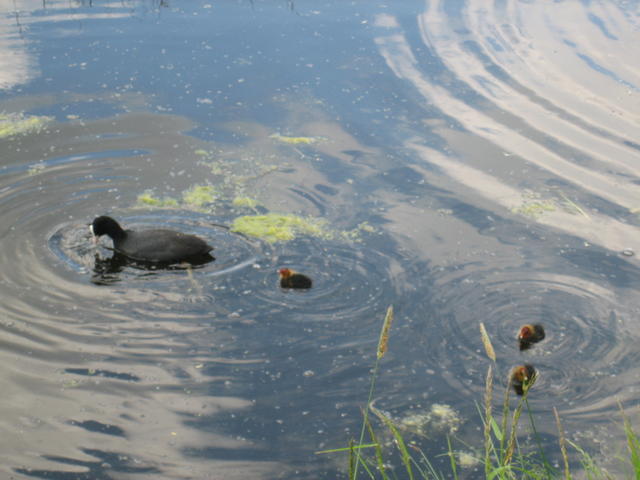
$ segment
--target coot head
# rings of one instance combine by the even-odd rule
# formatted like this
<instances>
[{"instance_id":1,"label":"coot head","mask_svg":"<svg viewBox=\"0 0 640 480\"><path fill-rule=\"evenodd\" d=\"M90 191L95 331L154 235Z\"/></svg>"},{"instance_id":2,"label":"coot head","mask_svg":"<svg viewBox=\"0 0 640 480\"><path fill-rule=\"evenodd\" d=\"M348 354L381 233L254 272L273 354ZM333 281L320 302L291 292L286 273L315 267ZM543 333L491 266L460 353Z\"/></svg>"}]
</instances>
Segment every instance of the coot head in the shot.
<instances>
[{"instance_id":1,"label":"coot head","mask_svg":"<svg viewBox=\"0 0 640 480\"><path fill-rule=\"evenodd\" d=\"M90 226L90 230L94 237L94 241L97 241L100 236L106 235L113 239L119 238L123 236L125 232L124 231L117 221L110 217L106 216L96 217Z\"/></svg>"},{"instance_id":2,"label":"coot head","mask_svg":"<svg viewBox=\"0 0 640 480\"><path fill-rule=\"evenodd\" d=\"M283 278L285 279L291 277L289 276L293 275L293 271L291 269L287 268L282 268L278 270L279 275Z\"/></svg>"}]
</instances>

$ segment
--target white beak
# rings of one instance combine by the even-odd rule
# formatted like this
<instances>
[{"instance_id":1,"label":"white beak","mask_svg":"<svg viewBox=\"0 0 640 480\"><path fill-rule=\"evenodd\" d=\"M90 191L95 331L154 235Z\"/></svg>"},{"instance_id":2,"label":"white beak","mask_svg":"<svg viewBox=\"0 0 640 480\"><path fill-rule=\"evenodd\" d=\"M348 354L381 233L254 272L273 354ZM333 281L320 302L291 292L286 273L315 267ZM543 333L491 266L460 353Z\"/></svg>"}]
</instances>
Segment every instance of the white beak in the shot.
<instances>
[{"instance_id":1,"label":"white beak","mask_svg":"<svg viewBox=\"0 0 640 480\"><path fill-rule=\"evenodd\" d=\"M96 245L97 245L99 241L99 237L96 236L93 230L93 225L89 225L89 229L91 234L93 238L93 244Z\"/></svg>"}]
</instances>

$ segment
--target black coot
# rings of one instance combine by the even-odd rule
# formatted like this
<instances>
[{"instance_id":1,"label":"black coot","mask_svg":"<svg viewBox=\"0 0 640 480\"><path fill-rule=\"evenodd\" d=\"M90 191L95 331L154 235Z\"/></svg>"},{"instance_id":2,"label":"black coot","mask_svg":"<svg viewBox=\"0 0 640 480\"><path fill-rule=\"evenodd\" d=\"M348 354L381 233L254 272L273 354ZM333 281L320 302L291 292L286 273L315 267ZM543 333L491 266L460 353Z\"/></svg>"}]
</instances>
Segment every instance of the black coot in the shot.
<instances>
[{"instance_id":1,"label":"black coot","mask_svg":"<svg viewBox=\"0 0 640 480\"><path fill-rule=\"evenodd\" d=\"M198 263L205 263L214 259L209 253L213 248L199 237L170 230L160 229L137 231L123 229L113 218L106 216L99 216L92 222L90 229L96 243L101 235L107 235L112 239L115 251L133 260L152 263L171 264L183 262Z\"/></svg>"}]
</instances>

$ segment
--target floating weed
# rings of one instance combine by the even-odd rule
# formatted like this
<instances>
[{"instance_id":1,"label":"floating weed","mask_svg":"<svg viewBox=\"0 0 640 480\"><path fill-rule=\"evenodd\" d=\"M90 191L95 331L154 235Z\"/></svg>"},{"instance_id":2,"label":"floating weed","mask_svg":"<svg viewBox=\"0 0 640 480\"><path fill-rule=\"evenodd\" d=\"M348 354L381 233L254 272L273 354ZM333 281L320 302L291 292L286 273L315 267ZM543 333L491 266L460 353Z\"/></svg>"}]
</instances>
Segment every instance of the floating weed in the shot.
<instances>
[{"instance_id":1,"label":"floating weed","mask_svg":"<svg viewBox=\"0 0 640 480\"><path fill-rule=\"evenodd\" d=\"M309 145L314 144L320 141L322 139L319 137L291 136L285 136L278 134L273 134L268 137L279 142L291 145Z\"/></svg>"},{"instance_id":2,"label":"floating weed","mask_svg":"<svg viewBox=\"0 0 640 480\"><path fill-rule=\"evenodd\" d=\"M339 234L344 240L357 242L361 240L362 233L375 233L376 229L367 222L363 222L359 224L353 229L338 232Z\"/></svg>"},{"instance_id":3,"label":"floating weed","mask_svg":"<svg viewBox=\"0 0 640 480\"><path fill-rule=\"evenodd\" d=\"M262 239L270 243L284 242L292 240L300 235L305 235L329 239L333 238L334 234L327 226L326 220L309 217L306 218L290 214L280 214L270 213L270 214L250 216L242 216L234 219L231 227L231 231Z\"/></svg>"},{"instance_id":4,"label":"floating weed","mask_svg":"<svg viewBox=\"0 0 640 480\"><path fill-rule=\"evenodd\" d=\"M46 126L50 122L54 119L50 117L44 116L26 116L21 113L12 113L10 114L0 113L0 138L5 138L17 135L32 133L36 133Z\"/></svg>"},{"instance_id":5,"label":"floating weed","mask_svg":"<svg viewBox=\"0 0 640 480\"><path fill-rule=\"evenodd\" d=\"M29 175L36 175L40 173L45 170L46 166L43 162L39 162L29 167L28 172Z\"/></svg>"},{"instance_id":6,"label":"floating weed","mask_svg":"<svg viewBox=\"0 0 640 480\"><path fill-rule=\"evenodd\" d=\"M541 216L545 212L555 211L556 207L553 201L549 200L543 201L531 201L523 203L521 206L512 209L512 212L520 214L534 218Z\"/></svg>"},{"instance_id":7,"label":"floating weed","mask_svg":"<svg viewBox=\"0 0 640 480\"><path fill-rule=\"evenodd\" d=\"M558 192L565 202L566 203L564 204L570 208L572 212L576 212L582 215L586 218L588 219L590 218L588 214L578 205L567 197L563 192Z\"/></svg>"},{"instance_id":8,"label":"floating weed","mask_svg":"<svg viewBox=\"0 0 640 480\"><path fill-rule=\"evenodd\" d=\"M479 465L481 461L474 453L470 452L462 451L458 451L456 454L456 461L459 466L467 469L474 468Z\"/></svg>"},{"instance_id":9,"label":"floating weed","mask_svg":"<svg viewBox=\"0 0 640 480\"><path fill-rule=\"evenodd\" d=\"M257 206L261 205L259 201L249 197L236 196L233 200L232 203L234 207L243 208L255 209Z\"/></svg>"},{"instance_id":10,"label":"floating weed","mask_svg":"<svg viewBox=\"0 0 640 480\"><path fill-rule=\"evenodd\" d=\"M184 204L194 207L200 208L206 205L209 205L215 202L220 195L218 191L212 185L196 185L183 192L182 196Z\"/></svg>"},{"instance_id":11,"label":"floating weed","mask_svg":"<svg viewBox=\"0 0 640 480\"><path fill-rule=\"evenodd\" d=\"M249 215L237 217L230 226L232 231L264 240L270 243L287 242L301 236L309 236L328 240L335 239L347 241L358 241L362 231L369 231L368 227L359 226L352 230L335 230L329 227L328 221L322 218L304 217L291 214L268 213L261 215Z\"/></svg>"},{"instance_id":12,"label":"floating weed","mask_svg":"<svg viewBox=\"0 0 640 480\"><path fill-rule=\"evenodd\" d=\"M175 208L179 206L178 200L170 197L158 198L160 197L155 197L151 191L146 191L137 196L137 202L138 206L148 207L165 208Z\"/></svg>"}]
</instances>

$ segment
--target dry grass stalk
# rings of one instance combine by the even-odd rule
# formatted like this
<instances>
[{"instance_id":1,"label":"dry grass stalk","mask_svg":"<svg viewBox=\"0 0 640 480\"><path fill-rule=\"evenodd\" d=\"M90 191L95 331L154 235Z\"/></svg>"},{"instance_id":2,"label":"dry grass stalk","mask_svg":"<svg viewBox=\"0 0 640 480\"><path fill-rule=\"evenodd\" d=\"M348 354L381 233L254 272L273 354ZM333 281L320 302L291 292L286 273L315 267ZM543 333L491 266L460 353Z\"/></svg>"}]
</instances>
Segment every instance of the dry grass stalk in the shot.
<instances>
[{"instance_id":1,"label":"dry grass stalk","mask_svg":"<svg viewBox=\"0 0 640 480\"><path fill-rule=\"evenodd\" d=\"M564 464L564 471L566 480L571 480L571 476L569 466L569 462L567 453L565 435L557 409L554 407L553 409L556 422L557 428L559 435L559 443Z\"/></svg>"},{"instance_id":2,"label":"dry grass stalk","mask_svg":"<svg viewBox=\"0 0 640 480\"><path fill-rule=\"evenodd\" d=\"M377 354L377 358L380 359L384 356L387 350L389 335L389 333L394 316L393 310L393 306L391 304L387 310L383 326L381 332L378 345Z\"/></svg>"},{"instance_id":3,"label":"dry grass stalk","mask_svg":"<svg viewBox=\"0 0 640 480\"><path fill-rule=\"evenodd\" d=\"M493 374L491 365L490 365L487 372L486 381L484 401L485 401L485 410L484 414L485 418L484 430L485 448L485 470L488 478L488 476L491 470L490 458L492 442L491 438L492 406L493 380Z\"/></svg>"},{"instance_id":4,"label":"dry grass stalk","mask_svg":"<svg viewBox=\"0 0 640 480\"><path fill-rule=\"evenodd\" d=\"M495 362L496 358L495 352L492 345L489 337L486 331L484 324L481 322L479 326L481 335L482 342L488 357Z\"/></svg>"}]
</instances>

